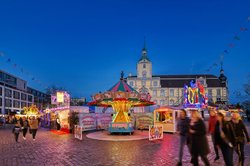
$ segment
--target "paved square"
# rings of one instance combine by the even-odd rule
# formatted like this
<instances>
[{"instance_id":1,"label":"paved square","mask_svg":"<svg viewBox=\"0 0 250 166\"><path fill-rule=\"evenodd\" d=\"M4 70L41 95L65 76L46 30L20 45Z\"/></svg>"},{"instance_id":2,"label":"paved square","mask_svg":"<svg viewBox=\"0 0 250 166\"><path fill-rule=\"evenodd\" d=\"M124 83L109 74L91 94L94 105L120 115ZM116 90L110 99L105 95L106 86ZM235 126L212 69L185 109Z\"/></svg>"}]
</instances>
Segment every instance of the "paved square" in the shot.
<instances>
[{"instance_id":1,"label":"paved square","mask_svg":"<svg viewBox=\"0 0 250 166\"><path fill-rule=\"evenodd\" d=\"M13 165L32 165L36 166L39 165L45 166L56 165L71 166L75 165L80 166L152 166L173 166L177 164L178 144L178 136L174 134L164 134L164 140L161 141L151 142L147 140L131 141L116 142L110 141L100 141L87 138L85 133L82 141L75 139L72 134L62 135L58 135L45 129L39 129L36 141L32 141L30 133L25 141L20 134L19 139L20 143L16 143L10 129L0 129L0 166ZM223 166L222 155L220 160L214 163L213 160L215 156L212 147L211 152L208 156L212 166ZM190 156L186 147L185 149L183 166L191 166L190 161ZM245 146L246 158L246 165L250 166L250 145ZM234 157L235 165L237 162L237 156L235 152ZM211 140L209 136L208 139L211 147Z\"/></svg>"}]
</instances>

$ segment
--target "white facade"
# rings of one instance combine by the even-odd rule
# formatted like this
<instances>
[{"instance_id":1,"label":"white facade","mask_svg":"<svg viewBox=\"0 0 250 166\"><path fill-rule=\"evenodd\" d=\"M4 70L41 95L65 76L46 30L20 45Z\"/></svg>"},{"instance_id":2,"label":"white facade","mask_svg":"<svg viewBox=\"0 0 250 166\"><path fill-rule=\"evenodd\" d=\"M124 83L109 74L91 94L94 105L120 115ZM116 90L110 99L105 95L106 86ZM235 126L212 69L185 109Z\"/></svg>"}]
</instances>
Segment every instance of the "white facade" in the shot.
<instances>
[{"instance_id":1,"label":"white facade","mask_svg":"<svg viewBox=\"0 0 250 166\"><path fill-rule=\"evenodd\" d=\"M10 112L19 112L23 110L23 107L32 105L34 101L34 95L28 93L26 84L27 85L26 81L25 81L10 74L0 70L0 113L3 114L7 114Z\"/></svg>"},{"instance_id":2,"label":"white facade","mask_svg":"<svg viewBox=\"0 0 250 166\"><path fill-rule=\"evenodd\" d=\"M21 111L23 107L32 105L34 101L34 96L26 92L18 90L13 88L7 87L3 85L0 85L0 104L1 112L2 114L7 113L9 112L7 111L12 111L10 112L16 111L20 112Z\"/></svg>"}]
</instances>

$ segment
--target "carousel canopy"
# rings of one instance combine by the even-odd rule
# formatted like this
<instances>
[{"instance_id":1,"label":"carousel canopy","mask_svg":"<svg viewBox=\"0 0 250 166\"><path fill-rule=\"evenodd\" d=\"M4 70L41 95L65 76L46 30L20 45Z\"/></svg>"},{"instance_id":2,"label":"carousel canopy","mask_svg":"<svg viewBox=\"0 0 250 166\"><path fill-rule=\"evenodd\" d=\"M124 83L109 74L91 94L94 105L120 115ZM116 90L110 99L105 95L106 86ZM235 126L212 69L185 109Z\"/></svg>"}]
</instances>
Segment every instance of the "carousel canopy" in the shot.
<instances>
[{"instance_id":1,"label":"carousel canopy","mask_svg":"<svg viewBox=\"0 0 250 166\"><path fill-rule=\"evenodd\" d=\"M130 86L125 82L123 78L121 78L119 82L114 85L113 87L108 90L108 91L115 92L121 91L124 92L138 92Z\"/></svg>"},{"instance_id":2,"label":"carousel canopy","mask_svg":"<svg viewBox=\"0 0 250 166\"><path fill-rule=\"evenodd\" d=\"M117 83L111 88L107 91L103 93L99 93L94 95L93 97L93 101L88 103L88 105L105 106L111 106L116 101L124 101L129 102L134 106L143 106L152 105L155 103L151 102L150 101L151 97L149 93L145 94L141 93L143 94L138 93L137 91L127 84L123 78L123 71L121 74L121 77L118 83Z\"/></svg>"}]
</instances>

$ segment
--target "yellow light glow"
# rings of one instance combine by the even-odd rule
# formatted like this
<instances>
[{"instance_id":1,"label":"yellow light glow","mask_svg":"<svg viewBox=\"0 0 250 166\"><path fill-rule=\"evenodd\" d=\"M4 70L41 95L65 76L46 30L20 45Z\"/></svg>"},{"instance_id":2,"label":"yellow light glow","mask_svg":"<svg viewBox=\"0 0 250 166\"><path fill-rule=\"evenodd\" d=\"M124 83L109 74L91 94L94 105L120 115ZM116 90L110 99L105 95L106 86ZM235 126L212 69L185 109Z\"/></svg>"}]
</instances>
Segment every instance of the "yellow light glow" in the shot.
<instances>
[{"instance_id":1,"label":"yellow light glow","mask_svg":"<svg viewBox=\"0 0 250 166\"><path fill-rule=\"evenodd\" d=\"M57 92L57 102L59 103L63 103L64 101L64 93L62 92Z\"/></svg>"}]
</instances>

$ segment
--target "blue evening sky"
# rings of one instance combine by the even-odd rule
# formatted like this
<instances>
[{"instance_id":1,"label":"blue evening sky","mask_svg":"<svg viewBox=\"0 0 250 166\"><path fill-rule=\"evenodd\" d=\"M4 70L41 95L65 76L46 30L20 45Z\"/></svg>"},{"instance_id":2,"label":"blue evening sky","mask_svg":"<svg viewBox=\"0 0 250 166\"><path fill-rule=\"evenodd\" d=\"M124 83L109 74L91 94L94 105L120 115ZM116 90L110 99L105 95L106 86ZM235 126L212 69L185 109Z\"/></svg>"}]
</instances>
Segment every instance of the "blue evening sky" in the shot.
<instances>
[{"instance_id":1,"label":"blue evening sky","mask_svg":"<svg viewBox=\"0 0 250 166\"><path fill-rule=\"evenodd\" d=\"M42 90L47 86L54 85L68 89L72 96L89 98L91 94L108 89L117 82L120 76L120 71L124 69L126 77L129 73L136 74L136 63L140 57L144 39L146 35L148 53L153 65L153 74L193 74L202 73L219 75L219 67L215 67L208 72L206 70L215 63L219 63L220 55L228 46L233 41L234 48L229 49L229 53L224 56L224 69L229 82L230 98L232 102L238 101L233 92L237 90L243 90L242 86L248 79L250 60L250 21L246 21L250 15L250 0L239 1L231 0L212 0L208 1L196 0L187 1L173 0L76 0L69 1L63 0L0 0L0 51L4 52L5 56L0 58L0 69L4 70L27 80L30 86ZM249 31L240 31L240 27L247 27ZM236 34L241 40L232 40ZM10 58L11 62L6 61Z\"/></svg>"}]
</instances>

